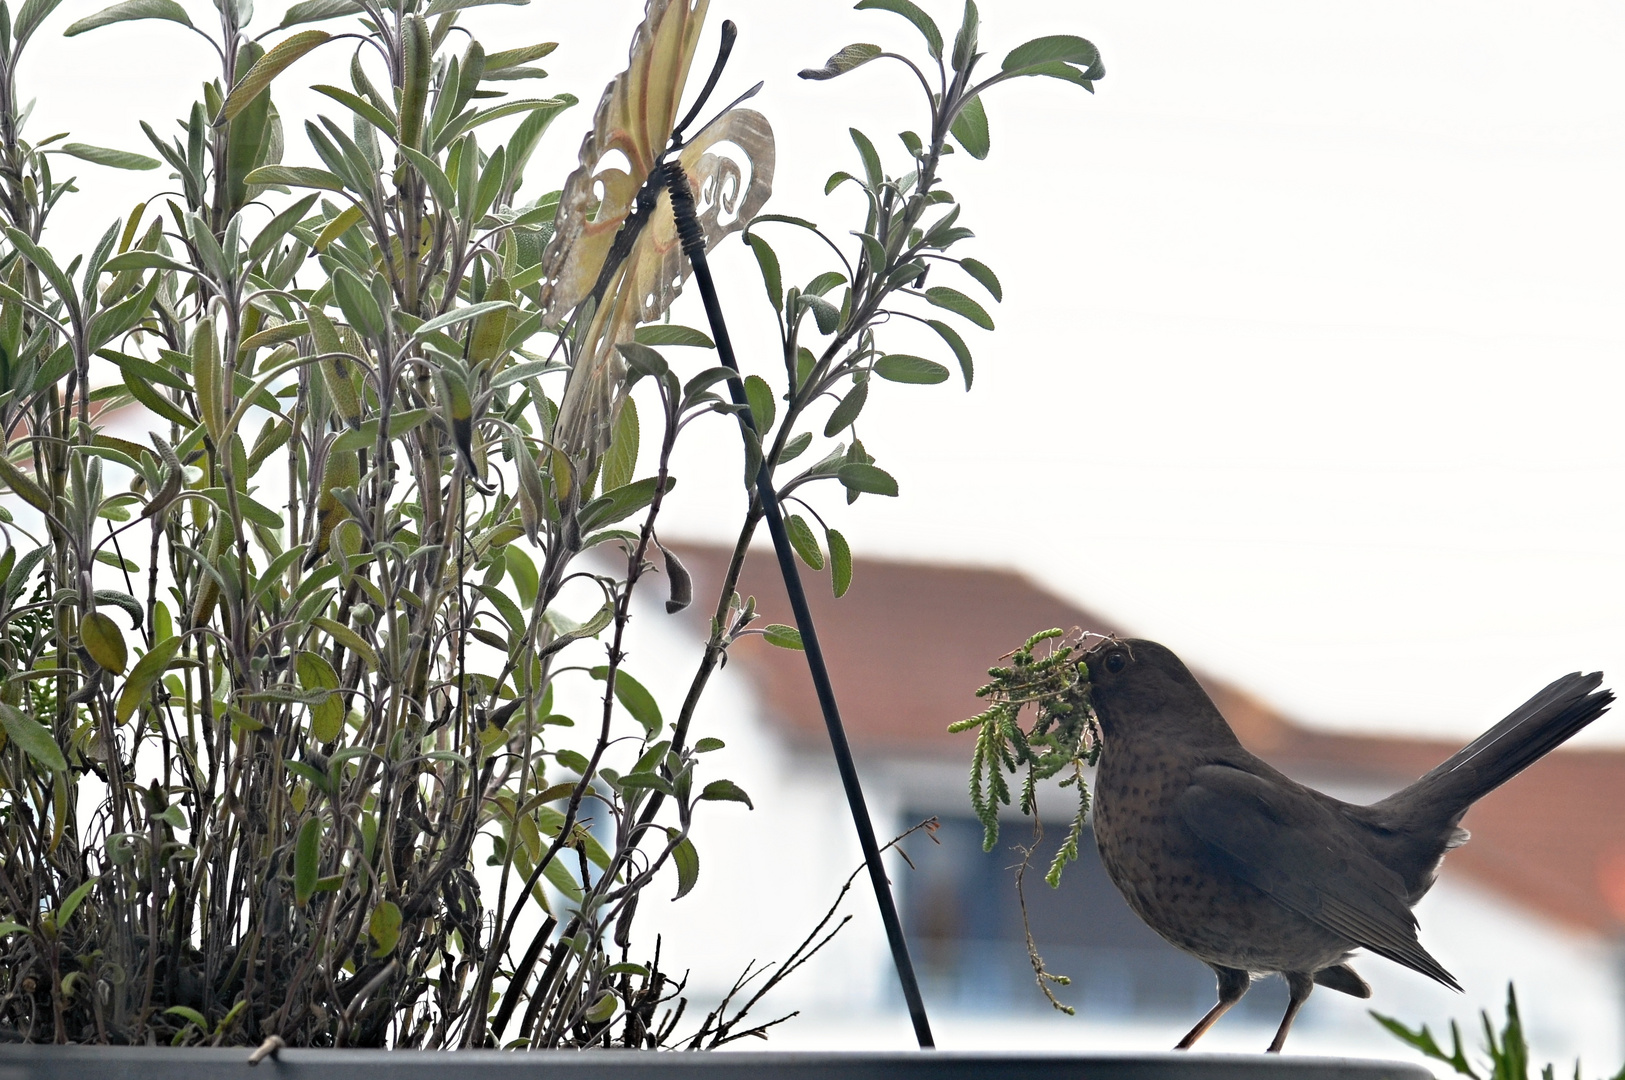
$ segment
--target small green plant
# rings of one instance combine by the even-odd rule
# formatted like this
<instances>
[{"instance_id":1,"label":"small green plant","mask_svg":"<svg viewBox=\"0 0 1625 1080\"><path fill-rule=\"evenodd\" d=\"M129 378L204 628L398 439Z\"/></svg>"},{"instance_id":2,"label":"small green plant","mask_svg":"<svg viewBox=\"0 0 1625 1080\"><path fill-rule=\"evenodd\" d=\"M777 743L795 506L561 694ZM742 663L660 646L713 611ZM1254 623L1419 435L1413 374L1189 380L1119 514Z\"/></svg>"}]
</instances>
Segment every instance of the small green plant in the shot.
<instances>
[{"instance_id":1,"label":"small green plant","mask_svg":"<svg viewBox=\"0 0 1625 1080\"><path fill-rule=\"evenodd\" d=\"M984 850L992 852L999 839L999 808L1011 804L1011 790L1005 774L1022 774L1019 809L1034 820L1032 843L1016 846L1021 858L1014 877L1028 954L1037 985L1053 1008L1070 1015L1076 1011L1055 998L1051 985L1069 985L1069 977L1048 971L1031 931L1024 891L1025 876L1044 830L1037 803L1037 784L1066 772L1059 786L1077 788L1078 801L1066 836L1052 860L1044 879L1051 888L1058 888L1066 865L1077 859L1090 805L1090 792L1083 770L1096 764L1101 750L1100 732L1090 703L1088 665L1075 656L1087 635L1074 631L1076 637L1057 628L1035 634L1008 656L1009 664L988 669L991 681L975 692L992 703L982 713L949 726L950 733L978 730L969 778L971 805L984 827ZM1032 707L1031 724L1022 726L1022 712Z\"/></svg>"},{"instance_id":2,"label":"small green plant","mask_svg":"<svg viewBox=\"0 0 1625 1080\"><path fill-rule=\"evenodd\" d=\"M1450 1021L1451 1051L1446 1053L1425 1024L1412 1030L1396 1019L1372 1011L1371 1016L1398 1039L1432 1059L1449 1065L1459 1074L1478 1080L1529 1080L1530 1057L1513 984L1509 982L1507 990L1506 1019L1498 1035L1488 1010L1480 1013L1483 1036L1481 1051L1488 1059L1478 1064L1479 1072L1468 1059L1458 1023ZM1541 1070L1541 1080L1555 1080L1555 1066L1548 1064ZM1582 1064L1576 1060L1573 1071L1573 1080L1582 1080ZM1624 1066L1609 1080L1625 1080Z\"/></svg>"},{"instance_id":3,"label":"small green plant","mask_svg":"<svg viewBox=\"0 0 1625 1080\"><path fill-rule=\"evenodd\" d=\"M1076 859L1090 804L1090 793L1082 770L1096 764L1102 743L1089 700L1088 666L1074 656L1082 644L1057 628L1034 635L1008 657L1009 664L988 669L992 681L975 691L977 696L993 702L983 713L950 725L950 733L978 729L970 775L970 795L973 809L984 827L984 851L992 851L999 839L999 807L1010 805L1011 793L1006 774L1022 774L1019 808L1023 814L1037 818L1037 784L1069 770L1060 785L1077 788L1078 802L1067 836L1054 858L1044 880L1053 887L1058 886L1065 865ZM1031 726L1023 727L1020 714L1031 705L1033 711ZM1036 651L1047 642L1053 642L1042 654Z\"/></svg>"}]
</instances>

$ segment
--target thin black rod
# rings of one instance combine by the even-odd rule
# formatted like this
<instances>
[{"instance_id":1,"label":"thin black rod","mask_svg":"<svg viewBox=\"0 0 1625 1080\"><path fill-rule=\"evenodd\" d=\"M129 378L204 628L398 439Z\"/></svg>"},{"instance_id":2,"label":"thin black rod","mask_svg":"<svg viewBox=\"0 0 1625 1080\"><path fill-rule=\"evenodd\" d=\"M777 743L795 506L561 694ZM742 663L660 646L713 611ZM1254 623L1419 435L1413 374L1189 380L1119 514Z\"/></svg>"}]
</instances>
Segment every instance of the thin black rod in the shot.
<instances>
[{"instance_id":1,"label":"thin black rod","mask_svg":"<svg viewBox=\"0 0 1625 1080\"><path fill-rule=\"evenodd\" d=\"M764 458L757 476L757 490L778 558L779 565L829 736L901 985L920 1049L932 1049L935 1045L920 990L851 751L767 463ZM690 187L680 166L671 161L663 167L682 246L692 266L721 360L735 375L728 381L735 404L746 406L740 414L752 431L756 430L706 256Z\"/></svg>"}]
</instances>

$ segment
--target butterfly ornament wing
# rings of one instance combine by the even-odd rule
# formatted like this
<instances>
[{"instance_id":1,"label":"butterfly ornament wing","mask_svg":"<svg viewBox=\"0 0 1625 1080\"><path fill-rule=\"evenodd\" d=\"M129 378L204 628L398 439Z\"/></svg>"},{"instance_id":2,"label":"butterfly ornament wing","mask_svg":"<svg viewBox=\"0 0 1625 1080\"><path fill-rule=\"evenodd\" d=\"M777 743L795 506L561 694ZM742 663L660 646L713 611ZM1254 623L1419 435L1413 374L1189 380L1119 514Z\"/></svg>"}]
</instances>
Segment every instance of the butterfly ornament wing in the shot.
<instances>
[{"instance_id":1,"label":"butterfly ornament wing","mask_svg":"<svg viewBox=\"0 0 1625 1080\"><path fill-rule=\"evenodd\" d=\"M546 273L540 299L546 323L557 327L594 293L622 229L667 145L699 38L708 0L650 0L632 46L629 67L608 86L561 197L557 229L544 255ZM586 476L607 447L625 387L626 369L615 346L632 341L638 324L659 319L679 292L689 270L682 253L669 196L662 188L632 246L611 273L601 299L578 334L553 441ZM759 112L736 108L724 113L683 146L677 156L695 194L707 249L749 223L770 195L775 156L771 127Z\"/></svg>"}]
</instances>

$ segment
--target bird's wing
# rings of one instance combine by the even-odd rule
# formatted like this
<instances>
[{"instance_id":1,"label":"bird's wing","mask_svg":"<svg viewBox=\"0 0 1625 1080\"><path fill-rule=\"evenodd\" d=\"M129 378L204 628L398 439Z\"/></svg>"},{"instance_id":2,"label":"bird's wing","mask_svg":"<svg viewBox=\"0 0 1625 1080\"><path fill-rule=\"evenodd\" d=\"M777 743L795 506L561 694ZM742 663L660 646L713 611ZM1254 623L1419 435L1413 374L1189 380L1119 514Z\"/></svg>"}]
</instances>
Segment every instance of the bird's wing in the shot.
<instances>
[{"instance_id":1,"label":"bird's wing","mask_svg":"<svg viewBox=\"0 0 1625 1080\"><path fill-rule=\"evenodd\" d=\"M1268 779L1230 766L1209 764L1195 771L1192 785L1177 801L1178 814L1199 840L1243 879L1289 910L1346 939L1459 990L1456 980L1418 943L1415 919L1406 903L1402 880L1349 837L1336 813L1307 796Z\"/></svg>"}]
</instances>

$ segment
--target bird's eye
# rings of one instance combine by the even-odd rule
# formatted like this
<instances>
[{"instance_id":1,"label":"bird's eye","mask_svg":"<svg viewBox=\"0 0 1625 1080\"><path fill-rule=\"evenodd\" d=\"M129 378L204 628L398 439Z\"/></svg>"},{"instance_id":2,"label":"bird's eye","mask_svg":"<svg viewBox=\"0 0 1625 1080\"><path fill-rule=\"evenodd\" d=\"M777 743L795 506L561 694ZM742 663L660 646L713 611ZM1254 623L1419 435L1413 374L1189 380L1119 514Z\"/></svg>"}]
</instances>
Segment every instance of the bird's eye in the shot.
<instances>
[{"instance_id":1,"label":"bird's eye","mask_svg":"<svg viewBox=\"0 0 1625 1080\"><path fill-rule=\"evenodd\" d=\"M1106 657L1105 664L1107 671L1114 674L1119 673L1123 670L1127 663L1125 655L1120 652L1113 652Z\"/></svg>"}]
</instances>

